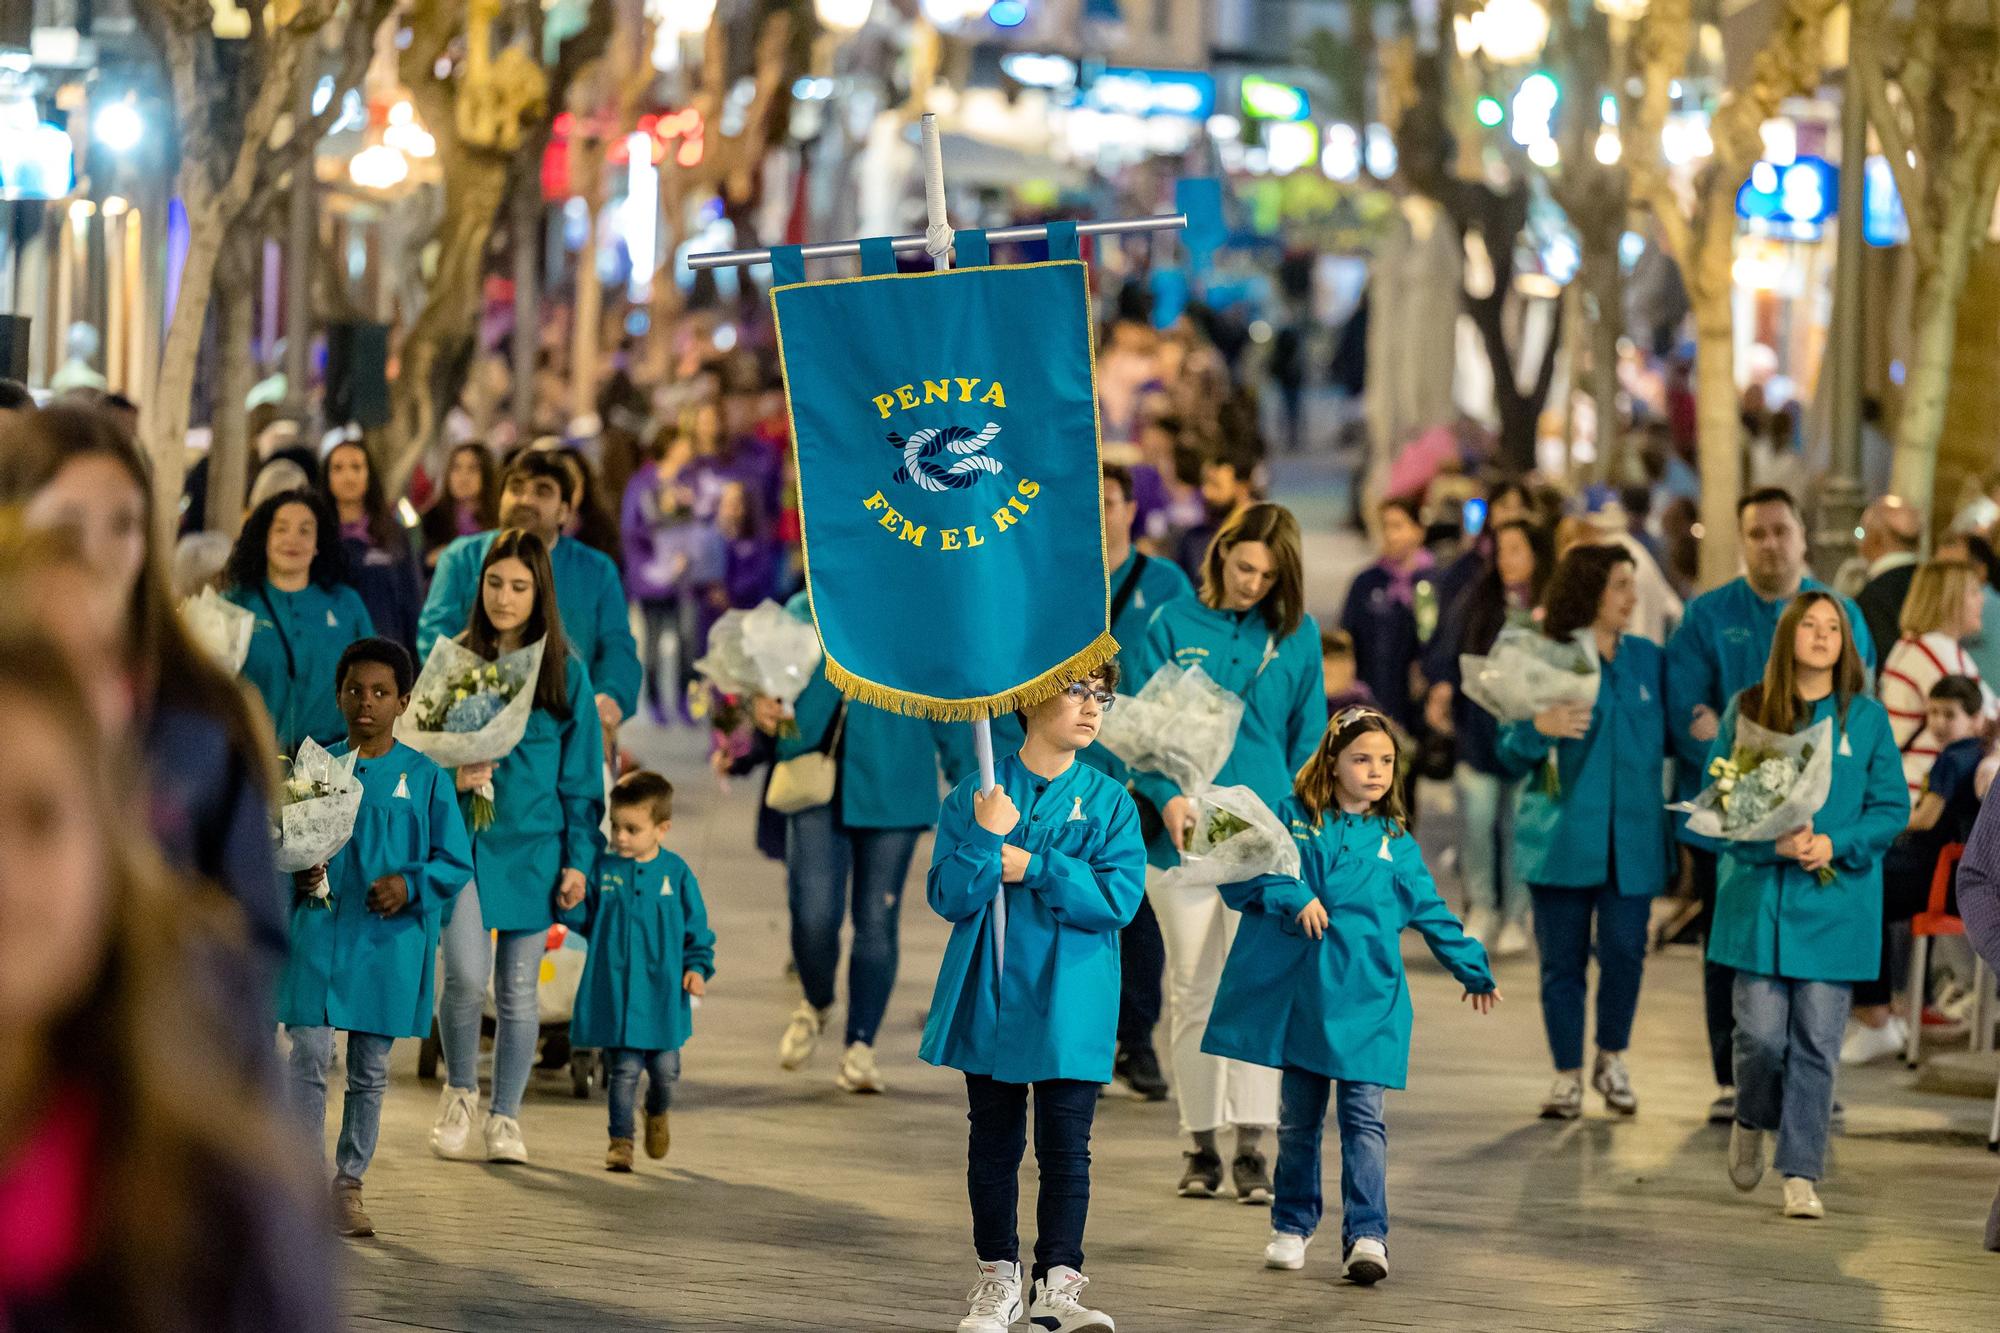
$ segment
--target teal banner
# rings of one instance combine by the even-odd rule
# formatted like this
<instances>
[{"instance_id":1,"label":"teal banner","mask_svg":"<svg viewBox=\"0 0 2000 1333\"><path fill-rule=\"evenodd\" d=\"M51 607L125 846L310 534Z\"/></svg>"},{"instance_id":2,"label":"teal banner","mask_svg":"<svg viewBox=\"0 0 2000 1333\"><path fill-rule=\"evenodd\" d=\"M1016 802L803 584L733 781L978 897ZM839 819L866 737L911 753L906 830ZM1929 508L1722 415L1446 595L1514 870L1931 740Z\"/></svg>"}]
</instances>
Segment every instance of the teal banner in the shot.
<instances>
[{"instance_id":1,"label":"teal banner","mask_svg":"<svg viewBox=\"0 0 2000 1333\"><path fill-rule=\"evenodd\" d=\"M810 599L831 682L851 697L891 710L946 720L989 717L1045 699L1117 651L1108 631L1092 332L1084 264L1073 258L1044 263L828 280L777 286L772 294L795 445ZM960 257L984 253L983 237L959 233ZM871 268L886 267L886 244L868 252ZM1074 253L1073 229L1058 239Z\"/></svg>"}]
</instances>

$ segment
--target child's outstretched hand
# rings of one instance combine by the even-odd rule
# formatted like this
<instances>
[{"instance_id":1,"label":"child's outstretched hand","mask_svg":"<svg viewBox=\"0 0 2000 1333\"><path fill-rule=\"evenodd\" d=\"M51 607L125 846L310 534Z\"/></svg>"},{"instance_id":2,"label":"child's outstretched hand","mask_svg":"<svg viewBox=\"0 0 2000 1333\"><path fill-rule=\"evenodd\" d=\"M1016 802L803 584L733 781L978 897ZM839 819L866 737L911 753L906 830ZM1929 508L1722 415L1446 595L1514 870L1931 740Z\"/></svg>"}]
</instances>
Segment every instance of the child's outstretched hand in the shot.
<instances>
[{"instance_id":1,"label":"child's outstretched hand","mask_svg":"<svg viewBox=\"0 0 2000 1333\"><path fill-rule=\"evenodd\" d=\"M1476 1012L1482 1015L1490 1014L1503 999L1497 990L1482 993L1466 992L1462 997L1462 1001L1469 1001Z\"/></svg>"},{"instance_id":2,"label":"child's outstretched hand","mask_svg":"<svg viewBox=\"0 0 2000 1333\"><path fill-rule=\"evenodd\" d=\"M1315 897L1298 915L1297 922L1308 937L1315 940L1322 939L1329 920L1325 906Z\"/></svg>"},{"instance_id":3,"label":"child's outstretched hand","mask_svg":"<svg viewBox=\"0 0 2000 1333\"><path fill-rule=\"evenodd\" d=\"M693 970L685 971L683 979L683 987L688 994L698 997L705 995L705 981L700 973Z\"/></svg>"}]
</instances>

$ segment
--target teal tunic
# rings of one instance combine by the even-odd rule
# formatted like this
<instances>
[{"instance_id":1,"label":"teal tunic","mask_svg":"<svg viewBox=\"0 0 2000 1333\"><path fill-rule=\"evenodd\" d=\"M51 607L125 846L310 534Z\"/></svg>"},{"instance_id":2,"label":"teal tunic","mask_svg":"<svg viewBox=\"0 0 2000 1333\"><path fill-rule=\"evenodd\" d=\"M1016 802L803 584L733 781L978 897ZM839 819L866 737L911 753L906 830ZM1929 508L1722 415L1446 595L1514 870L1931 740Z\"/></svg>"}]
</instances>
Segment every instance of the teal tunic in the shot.
<instances>
[{"instance_id":1,"label":"teal tunic","mask_svg":"<svg viewBox=\"0 0 2000 1333\"><path fill-rule=\"evenodd\" d=\"M1124 788L1090 766L1075 761L1052 781L1030 772L1014 754L997 760L996 777L1021 813L1021 821L1004 840L979 827L972 812L976 777L960 783L943 803L926 888L930 906L953 924L919 1050L925 1062L1024 1085L1054 1078L1106 1083L1111 1080L1121 981L1118 931L1136 914L1144 893L1145 854L1135 806ZM1023 882L1005 886L1005 947L996 958L992 903L1002 889L1002 841L1032 853Z\"/></svg>"},{"instance_id":2,"label":"teal tunic","mask_svg":"<svg viewBox=\"0 0 2000 1333\"><path fill-rule=\"evenodd\" d=\"M1111 624L1111 631L1119 646L1118 661L1121 674L1119 693L1136 694L1147 678L1139 675L1138 660L1150 621L1160 606L1193 596L1193 588L1186 575L1170 560L1143 556L1135 548L1111 574L1108 583L1114 597L1132 575L1136 562L1143 561L1130 593ZM1132 775L1126 765L1101 744L1094 744L1078 754L1082 760L1123 784ZM1018 749L1018 740L1008 748Z\"/></svg>"},{"instance_id":3,"label":"teal tunic","mask_svg":"<svg viewBox=\"0 0 2000 1333\"><path fill-rule=\"evenodd\" d=\"M1613 881L1620 896L1651 897L1665 890L1674 867L1669 822L1663 799L1662 766L1666 753L1663 650L1647 639L1624 634L1614 657L1602 663L1601 684L1586 737L1555 742L1526 721L1501 727L1498 750L1501 766L1513 777L1528 775L1518 797L1515 824L1515 856L1523 880L1544 887L1594 888ZM1559 794L1549 795L1542 775L1552 748L1558 758Z\"/></svg>"},{"instance_id":4,"label":"teal tunic","mask_svg":"<svg viewBox=\"0 0 2000 1333\"><path fill-rule=\"evenodd\" d=\"M687 970L714 976L714 939L696 877L680 857L662 848L649 863L604 855L583 901L558 917L590 938L590 947L575 1002L570 1032L574 1047L658 1051L680 1049L692 1032L692 1003L681 982Z\"/></svg>"},{"instance_id":5,"label":"teal tunic","mask_svg":"<svg viewBox=\"0 0 2000 1333\"><path fill-rule=\"evenodd\" d=\"M553 896L563 869L576 869L589 878L600 850L605 784L603 742L588 671L573 654L567 661L566 684L571 717L561 720L538 707L531 714L521 743L495 766L495 820L489 828L472 832L474 878L485 928L510 931L542 930L554 923ZM460 794L470 827L470 794Z\"/></svg>"},{"instance_id":6,"label":"teal tunic","mask_svg":"<svg viewBox=\"0 0 2000 1333\"><path fill-rule=\"evenodd\" d=\"M955 785L974 768L972 729L969 724L932 722L849 701L839 743L835 809L843 826L855 829L897 829L929 827L938 820L940 766L946 784ZM795 705L798 735L777 740L777 757L781 761L826 747L843 698L825 676L823 661ZM787 611L806 620L804 592L788 602Z\"/></svg>"},{"instance_id":7,"label":"teal tunic","mask_svg":"<svg viewBox=\"0 0 2000 1333\"><path fill-rule=\"evenodd\" d=\"M356 640L375 634L373 623L357 592L342 583L327 587L310 583L298 592L286 592L266 583L262 590L233 588L224 593L227 600L254 613L254 630L242 674L257 689L272 720L282 753L290 757L306 737L329 747L345 738L346 724L337 704L335 672L341 654Z\"/></svg>"},{"instance_id":8,"label":"teal tunic","mask_svg":"<svg viewBox=\"0 0 2000 1333\"><path fill-rule=\"evenodd\" d=\"M443 909L472 875L472 856L450 773L398 742L380 758L357 760L355 771L364 788L352 838L328 863L329 907L298 898L290 916L290 949L279 985L278 1018L289 1026L324 1026L391 1037L422 1037L430 1033L434 1006L435 964ZM387 917L366 910L366 897L375 879L402 874L411 895L407 906ZM333 752L346 754L344 741Z\"/></svg>"},{"instance_id":9,"label":"teal tunic","mask_svg":"<svg viewBox=\"0 0 2000 1333\"><path fill-rule=\"evenodd\" d=\"M1384 818L1328 812L1317 829L1297 797L1288 797L1276 810L1300 846L1303 878L1271 875L1221 887L1226 902L1244 914L1220 980L1202 1051L1269 1067L1301 1069L1333 1079L1402 1088L1406 1082L1413 1011L1398 939L1407 926L1419 930L1437 960L1471 993L1494 990L1485 949L1469 936L1439 895L1415 839ZM1315 896L1325 906L1330 922L1321 940L1307 938L1296 917Z\"/></svg>"},{"instance_id":10,"label":"teal tunic","mask_svg":"<svg viewBox=\"0 0 2000 1333\"><path fill-rule=\"evenodd\" d=\"M1777 624L1792 598L1766 600L1757 595L1745 578L1738 578L1689 602L1683 621L1666 646L1668 728L1677 761L1676 797L1689 801L1704 788L1709 746L1693 739L1687 730L1695 705L1705 705L1719 715L1736 695L1762 679ZM1872 682L1877 652L1862 613L1851 599L1840 599L1858 652ZM1675 820L1683 841L1713 848L1718 845L1685 833L1685 818ZM1827 586L1808 576L1799 591L1828 591Z\"/></svg>"},{"instance_id":11,"label":"teal tunic","mask_svg":"<svg viewBox=\"0 0 2000 1333\"><path fill-rule=\"evenodd\" d=\"M1806 727L1834 717L1836 744L1830 793L1811 826L1832 839L1834 880L1826 886L1794 861L1777 857L1773 843L1722 843L1715 910L1707 957L1736 970L1796 980L1854 983L1879 976L1883 901L1881 857L1908 823L1910 805L1900 757L1885 710L1872 698L1855 698L1849 702L1844 728L1831 696L1816 703ZM1728 756L1736 730L1737 704L1731 702L1710 756Z\"/></svg>"},{"instance_id":12,"label":"teal tunic","mask_svg":"<svg viewBox=\"0 0 2000 1333\"><path fill-rule=\"evenodd\" d=\"M1246 701L1236 744L1214 785L1247 785L1274 810L1291 792L1295 774L1310 759L1328 724L1318 624L1308 615L1290 637L1277 641L1259 609L1236 613L1213 609L1194 598L1183 598L1157 610L1133 662L1136 690L1169 660L1184 669L1199 666L1213 681ZM1170 799L1182 794L1173 782L1156 773L1134 774L1133 790L1163 811ZM1167 836L1156 837L1150 850L1153 865L1172 868L1180 859Z\"/></svg>"},{"instance_id":13,"label":"teal tunic","mask_svg":"<svg viewBox=\"0 0 2000 1333\"><path fill-rule=\"evenodd\" d=\"M627 719L635 713L642 674L618 568L609 557L575 539L561 538L550 552L558 608L569 644L587 665L596 689L613 698ZM466 630L478 590L480 570L498 532L488 532L454 540L440 556L418 624L417 651L420 666L437 638L455 636Z\"/></svg>"}]
</instances>

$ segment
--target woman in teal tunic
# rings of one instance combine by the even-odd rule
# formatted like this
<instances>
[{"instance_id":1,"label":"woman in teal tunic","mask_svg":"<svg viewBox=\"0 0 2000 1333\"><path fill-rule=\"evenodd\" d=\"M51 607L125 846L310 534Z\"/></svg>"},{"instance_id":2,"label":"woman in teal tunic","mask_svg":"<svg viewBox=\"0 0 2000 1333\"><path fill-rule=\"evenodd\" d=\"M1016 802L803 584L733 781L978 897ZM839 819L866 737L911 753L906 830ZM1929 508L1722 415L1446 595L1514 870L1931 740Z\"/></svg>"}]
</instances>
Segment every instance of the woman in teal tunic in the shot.
<instances>
[{"instance_id":1,"label":"woman in teal tunic","mask_svg":"<svg viewBox=\"0 0 2000 1333\"><path fill-rule=\"evenodd\" d=\"M361 1205L361 1181L376 1146L390 1050L396 1038L428 1036L434 1011L433 972L443 909L472 874L470 849L450 774L393 737L394 722L407 707L416 669L407 651L389 639L369 638L350 645L337 664L338 696L349 736L332 750L338 756L352 751L363 794L351 839L322 868L301 875L291 915L291 948L279 987L278 1015L291 1040L290 1069L311 1141L318 1148L324 1131L327 1073L337 1032L346 1032L347 1094L337 1152L334 1198L337 1221L345 1235L369 1235L374 1230ZM323 897L311 891L323 879Z\"/></svg>"},{"instance_id":2,"label":"woman in teal tunic","mask_svg":"<svg viewBox=\"0 0 2000 1333\"><path fill-rule=\"evenodd\" d=\"M1483 945L1469 936L1443 901L1404 820L1402 798L1395 785L1396 745L1390 719L1373 708L1358 705L1340 712L1276 813L1299 845L1300 875L1273 874L1222 886L1222 893L1243 918L1221 978L1203 1050L1282 1071L1283 1091L1272 1237L1264 1256L1268 1268L1299 1269L1322 1212L1320 1142L1334 1084L1342 1159L1344 1273L1365 1285L1387 1277L1386 1133L1382 1092L1406 1084L1413 1012L1398 939L1405 928L1417 928L1439 962L1461 983L1481 1014L1499 1000Z\"/></svg>"},{"instance_id":3,"label":"woman in teal tunic","mask_svg":"<svg viewBox=\"0 0 2000 1333\"><path fill-rule=\"evenodd\" d=\"M247 518L225 569L225 598L253 613L256 622L242 675L259 691L276 731L280 750L289 757L307 737L329 747L347 734L335 696L334 671L341 654L352 642L375 633L372 621L358 594L343 582L345 565L337 525L317 496L302 489L273 496L257 506Z\"/></svg>"},{"instance_id":4,"label":"woman in teal tunic","mask_svg":"<svg viewBox=\"0 0 2000 1333\"><path fill-rule=\"evenodd\" d=\"M1656 644L1625 632L1637 601L1634 558L1620 546L1578 546L1565 555L1549 587L1541 631L1557 643L1581 638L1597 653L1601 671L1599 693L1591 706L1562 705L1501 729L1498 752L1502 766L1519 785L1514 854L1533 895L1544 1023L1557 1077L1540 1110L1543 1118L1573 1120L1582 1112L1582 1065L1588 964L1592 950L1593 918L1599 974L1596 1008L1597 1053L1590 1082L1616 1114L1633 1115L1638 1106L1624 1062L1643 974L1652 899L1666 888L1670 871L1669 825L1663 801L1663 764L1666 753L1663 652Z\"/></svg>"},{"instance_id":5,"label":"woman in teal tunic","mask_svg":"<svg viewBox=\"0 0 2000 1333\"><path fill-rule=\"evenodd\" d=\"M1199 597L1172 601L1156 612L1143 643L1128 661L1136 691L1165 663L1201 670L1245 703L1236 741L1215 785L1247 785L1274 810L1291 792L1293 776L1313 753L1327 722L1318 626L1305 612L1299 526L1289 510L1256 503L1223 525L1204 561ZM1183 1197L1212 1197L1220 1188L1222 1164L1215 1133L1226 1125L1237 1130L1232 1175L1239 1202L1268 1203L1271 1189L1261 1145L1262 1132L1278 1123L1278 1079L1275 1071L1225 1061L1203 1053L1203 1039L1224 957L1237 928L1238 914L1212 887L1165 887L1155 880L1147 890L1166 948L1173 1083L1184 1131L1194 1140L1178 1188ZM1134 773L1132 791L1161 811L1166 832L1149 847L1153 866L1172 868L1195 814L1191 799L1163 774Z\"/></svg>"},{"instance_id":6,"label":"woman in teal tunic","mask_svg":"<svg viewBox=\"0 0 2000 1333\"><path fill-rule=\"evenodd\" d=\"M493 823L472 834L474 881L454 904L444 932L444 994L439 1023L448 1075L431 1141L440 1156L515 1163L527 1160L517 1115L532 1067L539 1028L537 982L545 934L554 921L554 893L580 891L596 864L604 799L603 744L587 668L569 649L557 605L547 548L533 533L511 528L497 535L485 557L469 626L459 640L489 661L547 637L532 710L522 741L498 764L460 767L455 781L462 798L490 780L495 793ZM494 977L496 1028L492 1097L481 1152L469 1144L476 1111L480 1016L489 973ZM487 931L498 932L494 948L487 945Z\"/></svg>"},{"instance_id":7,"label":"woman in teal tunic","mask_svg":"<svg viewBox=\"0 0 2000 1333\"><path fill-rule=\"evenodd\" d=\"M1089 1193L1089 1137L1101 1086L1111 1081L1121 982L1119 931L1133 918L1144 893L1145 854L1135 805L1120 784L1076 758L1095 738L1119 674L1114 662L1029 711L1021 750L997 761L995 788L980 794L976 776L961 782L943 804L927 886L928 901L953 926L919 1051L924 1060L964 1073L969 1106L968 1185L979 1274L961 1331L999 1333L1024 1317L1045 1328L1111 1328L1109 1319L1081 1305L1084 1233ZM1019 1173L1032 1088L1040 1188L1031 1293L1024 1297L1016 1221Z\"/></svg>"},{"instance_id":8,"label":"woman in teal tunic","mask_svg":"<svg viewBox=\"0 0 2000 1333\"><path fill-rule=\"evenodd\" d=\"M1880 962L1883 854L1908 823L1909 805L1901 760L1885 710L1865 694L1866 678L1851 626L1840 603L1827 591L1799 593L1780 618L1763 681L1732 700L1711 751L1711 760L1732 755L1739 716L1779 733L1795 733L1831 718L1834 749L1832 780L1827 800L1807 824L1772 843L1723 843L1708 960L1734 969L1736 1113L1729 1150L1729 1175L1739 1190L1754 1190L1765 1173L1765 1135L1777 1132L1775 1164L1784 1179L1784 1215L1815 1220L1825 1214L1814 1185L1822 1177L1833 1106L1834 1072L1854 983L1876 978Z\"/></svg>"}]
</instances>

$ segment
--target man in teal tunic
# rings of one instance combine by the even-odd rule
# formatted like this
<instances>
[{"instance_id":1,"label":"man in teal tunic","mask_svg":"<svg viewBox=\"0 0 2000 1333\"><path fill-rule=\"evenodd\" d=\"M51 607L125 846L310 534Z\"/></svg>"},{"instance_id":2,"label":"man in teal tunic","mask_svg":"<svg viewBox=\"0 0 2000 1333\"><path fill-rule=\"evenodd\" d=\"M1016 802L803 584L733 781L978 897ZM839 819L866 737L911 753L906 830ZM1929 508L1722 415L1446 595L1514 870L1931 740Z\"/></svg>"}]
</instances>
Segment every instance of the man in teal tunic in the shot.
<instances>
[{"instance_id":1,"label":"man in teal tunic","mask_svg":"<svg viewBox=\"0 0 2000 1333\"><path fill-rule=\"evenodd\" d=\"M1826 588L1807 574L1805 529L1795 499L1785 490L1770 488L1746 494L1737 511L1746 574L1694 599L1666 649L1666 685L1669 740L1677 760L1676 797L1691 800L1704 786L1709 747L1717 734L1720 717L1736 694L1761 680L1779 618L1798 592ZM1714 1076L1720 1092L1709 1112L1712 1123L1728 1123L1734 1116L1732 972L1712 960L1705 964L1705 1007ZM1712 917L1716 891L1717 849L1685 830L1685 819L1678 820L1680 839L1688 846L1705 917ZM1877 654L1863 615L1851 599L1842 599L1856 648L1872 680Z\"/></svg>"},{"instance_id":2,"label":"man in teal tunic","mask_svg":"<svg viewBox=\"0 0 2000 1333\"><path fill-rule=\"evenodd\" d=\"M606 555L562 534L573 513L572 477L555 454L532 448L519 456L508 469L503 496L502 526L533 531L548 546L563 630L596 686L595 706L608 742L615 740L615 729L636 707L642 675L618 568ZM437 638L454 636L465 629L477 593L480 570L498 532L488 532L455 540L440 557L418 627L417 652L426 657Z\"/></svg>"},{"instance_id":3,"label":"man in teal tunic","mask_svg":"<svg viewBox=\"0 0 2000 1333\"><path fill-rule=\"evenodd\" d=\"M315 1150L323 1143L327 1076L337 1031L346 1033L347 1092L337 1153L333 1196L337 1222L344 1235L367 1236L374 1231L361 1202L361 1181L376 1146L390 1050L396 1038L428 1036L434 1007L434 972L443 907L471 878L471 853L451 776L427 758L393 739L394 722L408 706L416 670L406 650L389 640L369 637L349 646L337 665L337 695L349 734L333 753L352 753L364 792L351 839L324 867L300 874L290 927L290 952L280 980L278 1014L291 1040L290 1068L298 1105Z\"/></svg>"}]
</instances>

